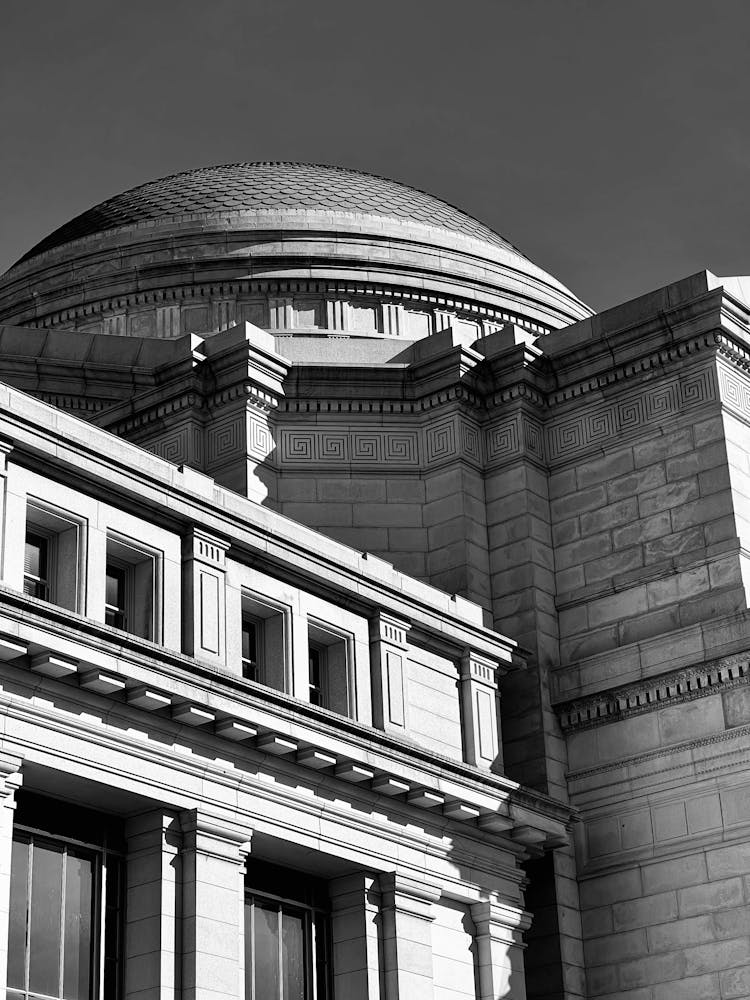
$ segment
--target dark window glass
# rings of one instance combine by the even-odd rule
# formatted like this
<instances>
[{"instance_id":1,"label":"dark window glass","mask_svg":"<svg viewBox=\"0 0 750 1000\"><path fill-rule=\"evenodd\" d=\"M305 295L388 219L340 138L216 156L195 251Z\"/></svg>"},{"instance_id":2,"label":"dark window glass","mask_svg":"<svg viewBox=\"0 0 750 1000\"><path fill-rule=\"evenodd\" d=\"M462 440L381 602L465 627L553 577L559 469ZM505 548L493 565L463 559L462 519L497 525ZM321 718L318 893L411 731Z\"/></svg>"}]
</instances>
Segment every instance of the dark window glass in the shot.
<instances>
[{"instance_id":1,"label":"dark window glass","mask_svg":"<svg viewBox=\"0 0 750 1000\"><path fill-rule=\"evenodd\" d=\"M14 840L12 848L8 956L8 986L17 989L25 989L25 950L27 922L28 874L29 847L27 843Z\"/></svg>"},{"instance_id":2,"label":"dark window glass","mask_svg":"<svg viewBox=\"0 0 750 1000\"><path fill-rule=\"evenodd\" d=\"M285 912L282 915L282 946L283 996L284 1000L305 1000L305 973L304 932L303 915Z\"/></svg>"},{"instance_id":3,"label":"dark window glass","mask_svg":"<svg viewBox=\"0 0 750 1000\"><path fill-rule=\"evenodd\" d=\"M253 1000L277 1000L280 996L279 917L279 909L256 904L254 908L254 930L252 951L254 971L254 984Z\"/></svg>"},{"instance_id":4,"label":"dark window glass","mask_svg":"<svg viewBox=\"0 0 750 1000\"><path fill-rule=\"evenodd\" d=\"M67 1000L86 1000L90 993L92 949L92 920L94 877L93 859L68 852L67 857L65 885L63 997Z\"/></svg>"},{"instance_id":5,"label":"dark window glass","mask_svg":"<svg viewBox=\"0 0 750 1000\"><path fill-rule=\"evenodd\" d=\"M309 699L311 704L322 706L324 705L324 650L318 647L309 646Z\"/></svg>"},{"instance_id":6,"label":"dark window glass","mask_svg":"<svg viewBox=\"0 0 750 1000\"><path fill-rule=\"evenodd\" d=\"M29 950L29 990L53 996L59 996L59 967L60 963L63 859L63 849L59 847L37 842L32 845L32 863Z\"/></svg>"},{"instance_id":7,"label":"dark window glass","mask_svg":"<svg viewBox=\"0 0 750 1000\"><path fill-rule=\"evenodd\" d=\"M106 624L116 628L126 630L127 626L126 603L126 586L127 580L126 571L122 568L107 563L106 572L105 619Z\"/></svg>"},{"instance_id":8,"label":"dark window glass","mask_svg":"<svg viewBox=\"0 0 750 1000\"><path fill-rule=\"evenodd\" d=\"M46 600L49 596L49 581L48 577L49 547L48 539L32 532L27 532L25 542L24 573L24 591L27 595Z\"/></svg>"},{"instance_id":9,"label":"dark window glass","mask_svg":"<svg viewBox=\"0 0 750 1000\"><path fill-rule=\"evenodd\" d=\"M253 891L246 897L245 916L245 950L246 1000L326 1000L330 996L328 958L327 912L286 898L260 896ZM287 872L275 891L283 891L286 882L294 886L294 896L299 899L322 900L322 883L296 872ZM260 885L275 879L276 867L260 863L250 865L250 877L258 873Z\"/></svg>"},{"instance_id":10,"label":"dark window glass","mask_svg":"<svg viewBox=\"0 0 750 1000\"><path fill-rule=\"evenodd\" d=\"M260 638L259 623L253 619L245 617L242 622L242 673L244 677L253 681L259 681L259 644Z\"/></svg>"},{"instance_id":11,"label":"dark window glass","mask_svg":"<svg viewBox=\"0 0 750 1000\"><path fill-rule=\"evenodd\" d=\"M120 861L114 856L19 831L14 837L11 869L8 979L9 997L27 997L32 994L65 1000L92 1000L98 993L94 962L99 950L100 895L98 887L103 879L107 886L104 946L104 1000L117 1000L119 979Z\"/></svg>"}]
</instances>

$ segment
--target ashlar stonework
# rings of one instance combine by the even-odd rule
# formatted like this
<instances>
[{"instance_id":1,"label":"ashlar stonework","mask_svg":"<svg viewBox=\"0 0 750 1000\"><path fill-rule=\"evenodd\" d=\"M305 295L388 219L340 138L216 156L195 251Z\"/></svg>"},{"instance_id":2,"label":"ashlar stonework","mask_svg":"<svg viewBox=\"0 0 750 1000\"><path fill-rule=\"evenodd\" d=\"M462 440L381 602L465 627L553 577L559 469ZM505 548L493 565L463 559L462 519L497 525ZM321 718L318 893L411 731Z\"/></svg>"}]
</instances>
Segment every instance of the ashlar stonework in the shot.
<instances>
[{"instance_id":1,"label":"ashlar stonework","mask_svg":"<svg viewBox=\"0 0 750 1000\"><path fill-rule=\"evenodd\" d=\"M750 998L750 280L699 273L597 315L498 234L438 199L368 174L297 164L240 164L169 177L108 200L44 239L0 280L0 442L3 532L0 643L2 666L0 977L9 994L146 999L170 995L316 1000L678 1000ZM45 878L60 932L44 939L34 887Z\"/></svg>"}]
</instances>

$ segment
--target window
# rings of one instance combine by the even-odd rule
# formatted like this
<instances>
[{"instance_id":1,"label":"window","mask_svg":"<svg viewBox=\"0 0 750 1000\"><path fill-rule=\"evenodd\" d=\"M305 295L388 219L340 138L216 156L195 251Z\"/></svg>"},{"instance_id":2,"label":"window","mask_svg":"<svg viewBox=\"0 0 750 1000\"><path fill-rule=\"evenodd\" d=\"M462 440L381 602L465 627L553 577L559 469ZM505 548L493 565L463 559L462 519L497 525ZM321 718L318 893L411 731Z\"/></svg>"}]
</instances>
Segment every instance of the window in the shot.
<instances>
[{"instance_id":1,"label":"window","mask_svg":"<svg viewBox=\"0 0 750 1000\"><path fill-rule=\"evenodd\" d=\"M245 956L246 1000L327 1000L331 996L329 965L329 925L325 884L302 874L255 862L249 865L245 907Z\"/></svg>"},{"instance_id":2,"label":"window","mask_svg":"<svg viewBox=\"0 0 750 1000\"><path fill-rule=\"evenodd\" d=\"M309 700L311 704L322 706L327 704L327 684L325 651L324 647L310 645L308 652L309 674Z\"/></svg>"},{"instance_id":3,"label":"window","mask_svg":"<svg viewBox=\"0 0 750 1000\"><path fill-rule=\"evenodd\" d=\"M260 620L244 615L242 621L242 674L244 678L254 681L259 681L259 669L261 658L260 646L262 638L262 624Z\"/></svg>"},{"instance_id":4,"label":"window","mask_svg":"<svg viewBox=\"0 0 750 1000\"><path fill-rule=\"evenodd\" d=\"M49 599L49 553L48 538L27 530L25 542L24 575L24 594L46 601Z\"/></svg>"},{"instance_id":5,"label":"window","mask_svg":"<svg viewBox=\"0 0 750 1000\"><path fill-rule=\"evenodd\" d=\"M288 621L291 610L284 605L273 602L268 598L245 592L242 599L242 639L241 664L243 677L281 691L291 690L288 668L289 658L286 652L286 646L290 632Z\"/></svg>"},{"instance_id":6,"label":"window","mask_svg":"<svg viewBox=\"0 0 750 1000\"><path fill-rule=\"evenodd\" d=\"M127 584L127 572L125 568L108 562L106 571L105 621L107 625L124 630L127 629L126 592Z\"/></svg>"},{"instance_id":7,"label":"window","mask_svg":"<svg viewBox=\"0 0 750 1000\"><path fill-rule=\"evenodd\" d=\"M62 1000L91 1000L102 995L109 1000L116 1000L119 993L121 886L121 858L106 848L106 836L94 845L17 825L14 829L11 863L7 985L9 997L24 998L41 995ZM65 804L55 802L52 807L56 817L68 811ZM50 816L50 800L40 799L46 814ZM86 810L86 821L83 827L91 833Z\"/></svg>"},{"instance_id":8,"label":"window","mask_svg":"<svg viewBox=\"0 0 750 1000\"><path fill-rule=\"evenodd\" d=\"M23 575L23 591L27 595L73 611L81 611L83 607L83 548L84 540L83 521L66 512L53 507L40 500L28 498L26 512L26 526Z\"/></svg>"},{"instance_id":9,"label":"window","mask_svg":"<svg viewBox=\"0 0 750 1000\"><path fill-rule=\"evenodd\" d=\"M129 540L109 533L107 540L104 620L107 625L147 639L159 639L157 626L159 621L158 609L160 561L156 552L137 547Z\"/></svg>"},{"instance_id":10,"label":"window","mask_svg":"<svg viewBox=\"0 0 750 1000\"><path fill-rule=\"evenodd\" d=\"M314 704L353 718L355 714L355 690L353 672L353 637L347 633L335 631L328 625L308 620L308 655L309 701Z\"/></svg>"}]
</instances>

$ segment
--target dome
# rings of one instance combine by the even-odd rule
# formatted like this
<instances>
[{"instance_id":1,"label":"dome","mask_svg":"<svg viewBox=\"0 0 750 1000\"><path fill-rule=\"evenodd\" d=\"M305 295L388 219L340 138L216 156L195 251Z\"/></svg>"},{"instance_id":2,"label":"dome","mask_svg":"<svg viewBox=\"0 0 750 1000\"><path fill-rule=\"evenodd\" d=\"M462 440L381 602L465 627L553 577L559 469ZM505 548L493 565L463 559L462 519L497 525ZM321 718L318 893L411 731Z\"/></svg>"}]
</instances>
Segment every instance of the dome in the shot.
<instances>
[{"instance_id":1,"label":"dome","mask_svg":"<svg viewBox=\"0 0 750 1000\"><path fill-rule=\"evenodd\" d=\"M161 221L186 215L211 217L241 212L310 209L377 216L395 220L407 220L440 228L518 252L507 240L454 206L426 193L398 182L367 173L339 167L288 162L255 162L206 167L176 174L146 183L116 196L84 212L49 235L24 255L22 261L74 240L122 227Z\"/></svg>"},{"instance_id":2,"label":"dome","mask_svg":"<svg viewBox=\"0 0 750 1000\"><path fill-rule=\"evenodd\" d=\"M206 167L148 182L105 201L63 225L25 254L0 280L0 321L21 325L130 336L171 338L190 333L207 335L243 319L282 336L398 336L413 340L461 323L480 336L510 321L543 335L591 314L574 294L490 228L443 200L393 180L338 167L285 162L259 162Z\"/></svg>"}]
</instances>

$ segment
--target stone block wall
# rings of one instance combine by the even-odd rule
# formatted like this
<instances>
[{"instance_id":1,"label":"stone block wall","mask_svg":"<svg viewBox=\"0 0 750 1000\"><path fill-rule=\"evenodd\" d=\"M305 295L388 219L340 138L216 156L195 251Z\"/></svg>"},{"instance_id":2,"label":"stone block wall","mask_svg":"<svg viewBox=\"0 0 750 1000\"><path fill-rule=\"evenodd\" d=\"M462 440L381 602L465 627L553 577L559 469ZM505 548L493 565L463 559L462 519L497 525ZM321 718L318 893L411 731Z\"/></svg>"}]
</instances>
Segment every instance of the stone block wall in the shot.
<instances>
[{"instance_id":1,"label":"stone block wall","mask_svg":"<svg viewBox=\"0 0 750 1000\"><path fill-rule=\"evenodd\" d=\"M571 662L688 627L706 619L736 612L746 607L727 454L721 415L712 407L713 412L684 413L664 425L653 425L644 439L617 443L602 456L588 456L574 467L557 470L550 478L551 505L562 662Z\"/></svg>"}]
</instances>

